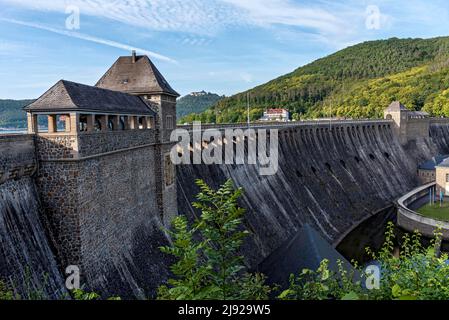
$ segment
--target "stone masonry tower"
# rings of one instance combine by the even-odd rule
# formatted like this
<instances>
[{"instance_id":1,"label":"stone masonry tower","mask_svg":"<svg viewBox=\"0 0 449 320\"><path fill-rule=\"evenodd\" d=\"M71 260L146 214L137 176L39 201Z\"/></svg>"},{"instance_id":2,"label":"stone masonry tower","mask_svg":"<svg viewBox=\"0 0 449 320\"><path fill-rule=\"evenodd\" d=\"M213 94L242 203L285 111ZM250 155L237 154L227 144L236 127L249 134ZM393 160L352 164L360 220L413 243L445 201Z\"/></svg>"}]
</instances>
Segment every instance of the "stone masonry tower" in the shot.
<instances>
[{"instance_id":1,"label":"stone masonry tower","mask_svg":"<svg viewBox=\"0 0 449 320\"><path fill-rule=\"evenodd\" d=\"M145 101L156 108L156 128L158 129L159 137L161 143L159 152L160 156L160 171L164 173L159 176L164 180L157 184L161 189L158 191L159 195L159 205L165 219L165 223L169 224L170 220L176 213L177 208L176 199L176 185L171 182L176 181L176 175L175 171L172 167L170 157L170 151L174 144L170 142L170 137L171 133L176 127L176 100L179 95L169 84L150 59L146 56L138 56L134 50L131 56L125 56L119 57L111 67L101 78L96 85L97 87L139 96Z\"/></svg>"},{"instance_id":2,"label":"stone masonry tower","mask_svg":"<svg viewBox=\"0 0 449 320\"><path fill-rule=\"evenodd\" d=\"M429 119L429 115L425 112L408 110L400 101L392 102L389 107L384 110L384 119L393 120L395 132L399 138L401 144L405 145L412 140L416 141L423 138L428 140L429 136L429 128L430 124Z\"/></svg>"},{"instance_id":3,"label":"stone masonry tower","mask_svg":"<svg viewBox=\"0 0 449 320\"><path fill-rule=\"evenodd\" d=\"M24 108L27 113L29 134L33 135L38 163L36 179L43 217L62 272L69 266L78 266L81 272L81 283L94 290L127 296L144 296L141 290L152 291L151 285L156 283L166 275L166 269L160 269L160 246L166 244L166 237L162 231L177 213L175 169L170 159L170 152L173 145L169 139L171 131L176 128L176 99L178 95L169 85L147 56L120 57L95 87L64 80L58 82L34 102Z\"/></svg>"}]
</instances>

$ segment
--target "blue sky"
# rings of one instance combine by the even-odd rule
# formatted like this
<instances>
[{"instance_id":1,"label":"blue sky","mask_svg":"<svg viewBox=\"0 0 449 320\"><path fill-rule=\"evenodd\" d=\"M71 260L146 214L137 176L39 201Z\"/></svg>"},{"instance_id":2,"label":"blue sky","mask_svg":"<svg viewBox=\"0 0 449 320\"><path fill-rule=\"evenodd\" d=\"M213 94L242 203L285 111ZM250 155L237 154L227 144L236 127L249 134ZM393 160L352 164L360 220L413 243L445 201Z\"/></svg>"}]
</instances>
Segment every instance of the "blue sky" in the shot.
<instances>
[{"instance_id":1,"label":"blue sky","mask_svg":"<svg viewBox=\"0 0 449 320\"><path fill-rule=\"evenodd\" d=\"M183 95L193 91L203 90L229 95L248 89L294 70L300 66L350 45L364 41L394 37L429 37L449 35L449 2L440 0L417 1L357 0L334 1L328 0L309 1L291 0L64 0L0 0L0 98L36 98L61 78L93 85L119 55L128 55L133 47L140 53L148 54L174 88Z\"/></svg>"}]
</instances>

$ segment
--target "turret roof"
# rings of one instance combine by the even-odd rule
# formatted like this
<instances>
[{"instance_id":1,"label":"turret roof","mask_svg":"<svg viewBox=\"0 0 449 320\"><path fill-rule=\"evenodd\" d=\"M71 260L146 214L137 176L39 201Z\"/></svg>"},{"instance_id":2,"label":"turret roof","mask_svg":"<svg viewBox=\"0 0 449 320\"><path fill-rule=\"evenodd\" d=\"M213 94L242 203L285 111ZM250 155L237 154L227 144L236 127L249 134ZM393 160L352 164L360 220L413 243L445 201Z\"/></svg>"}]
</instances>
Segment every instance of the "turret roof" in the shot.
<instances>
[{"instance_id":1,"label":"turret roof","mask_svg":"<svg viewBox=\"0 0 449 320\"><path fill-rule=\"evenodd\" d=\"M393 102L392 102L386 110L387 111L409 111L401 102L397 101Z\"/></svg>"},{"instance_id":2,"label":"turret roof","mask_svg":"<svg viewBox=\"0 0 449 320\"><path fill-rule=\"evenodd\" d=\"M24 108L25 111L44 112L88 112L111 113L125 114L146 115L155 115L155 112L150 108L149 104L139 97L124 93L81 84L65 80L60 80L40 97L35 101Z\"/></svg>"},{"instance_id":3,"label":"turret roof","mask_svg":"<svg viewBox=\"0 0 449 320\"><path fill-rule=\"evenodd\" d=\"M180 96L169 84L149 58L146 56L137 56L133 54L132 56L125 56L119 57L111 67L96 84L97 87L134 94L156 93L161 95L161 93L177 97Z\"/></svg>"}]
</instances>

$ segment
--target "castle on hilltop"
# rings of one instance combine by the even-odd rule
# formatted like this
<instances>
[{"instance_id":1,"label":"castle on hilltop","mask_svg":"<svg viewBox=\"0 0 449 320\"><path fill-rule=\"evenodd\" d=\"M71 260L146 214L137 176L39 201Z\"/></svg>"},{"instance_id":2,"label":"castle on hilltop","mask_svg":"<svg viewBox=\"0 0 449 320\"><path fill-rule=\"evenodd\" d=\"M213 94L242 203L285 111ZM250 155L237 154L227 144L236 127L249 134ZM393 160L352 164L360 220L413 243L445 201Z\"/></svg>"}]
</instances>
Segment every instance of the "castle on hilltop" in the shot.
<instances>
[{"instance_id":1,"label":"castle on hilltop","mask_svg":"<svg viewBox=\"0 0 449 320\"><path fill-rule=\"evenodd\" d=\"M121 56L93 87L64 80L58 82L34 102L25 107L28 121L28 133L34 135L38 165L37 185L50 236L62 268L71 265L79 266L85 276L84 280L93 287L108 287L112 274L121 275L123 283L134 283L128 278L129 268L123 258L141 254L134 251L151 237L151 230L156 225L167 226L177 213L176 200L175 170L170 158L170 151L173 145L170 141L170 134L176 127L176 99L179 95L170 85L147 56L139 56L133 51L132 56ZM47 117L49 130L42 131L38 124L38 117Z\"/></svg>"}]
</instances>

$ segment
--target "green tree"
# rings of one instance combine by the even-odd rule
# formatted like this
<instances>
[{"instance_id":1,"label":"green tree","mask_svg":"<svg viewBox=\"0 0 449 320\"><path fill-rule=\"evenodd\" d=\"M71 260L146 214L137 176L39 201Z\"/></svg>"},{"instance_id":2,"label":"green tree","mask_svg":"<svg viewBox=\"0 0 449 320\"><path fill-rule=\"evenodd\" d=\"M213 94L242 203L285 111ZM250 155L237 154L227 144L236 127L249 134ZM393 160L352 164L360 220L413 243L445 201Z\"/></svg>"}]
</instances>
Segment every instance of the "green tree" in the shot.
<instances>
[{"instance_id":1,"label":"green tree","mask_svg":"<svg viewBox=\"0 0 449 320\"><path fill-rule=\"evenodd\" d=\"M19 297L16 297L12 291L8 288L4 282L0 280L0 300L15 300Z\"/></svg>"},{"instance_id":2,"label":"green tree","mask_svg":"<svg viewBox=\"0 0 449 320\"><path fill-rule=\"evenodd\" d=\"M168 280L168 286L161 286L158 291L158 299L185 299L189 300L200 299L267 299L271 289L264 284L266 278L262 275L246 273L242 255L239 252L244 239L248 234L243 225L244 210L237 205L238 198L242 195L242 189L234 189L232 182L229 180L217 190L212 190L203 180L197 180L196 183L201 191L197 196L198 201L193 203L194 207L201 211L201 217L190 227L185 216L179 216L174 219L171 234L173 241L171 246L160 248L163 252L174 256L177 260L170 268L176 278Z\"/></svg>"}]
</instances>

